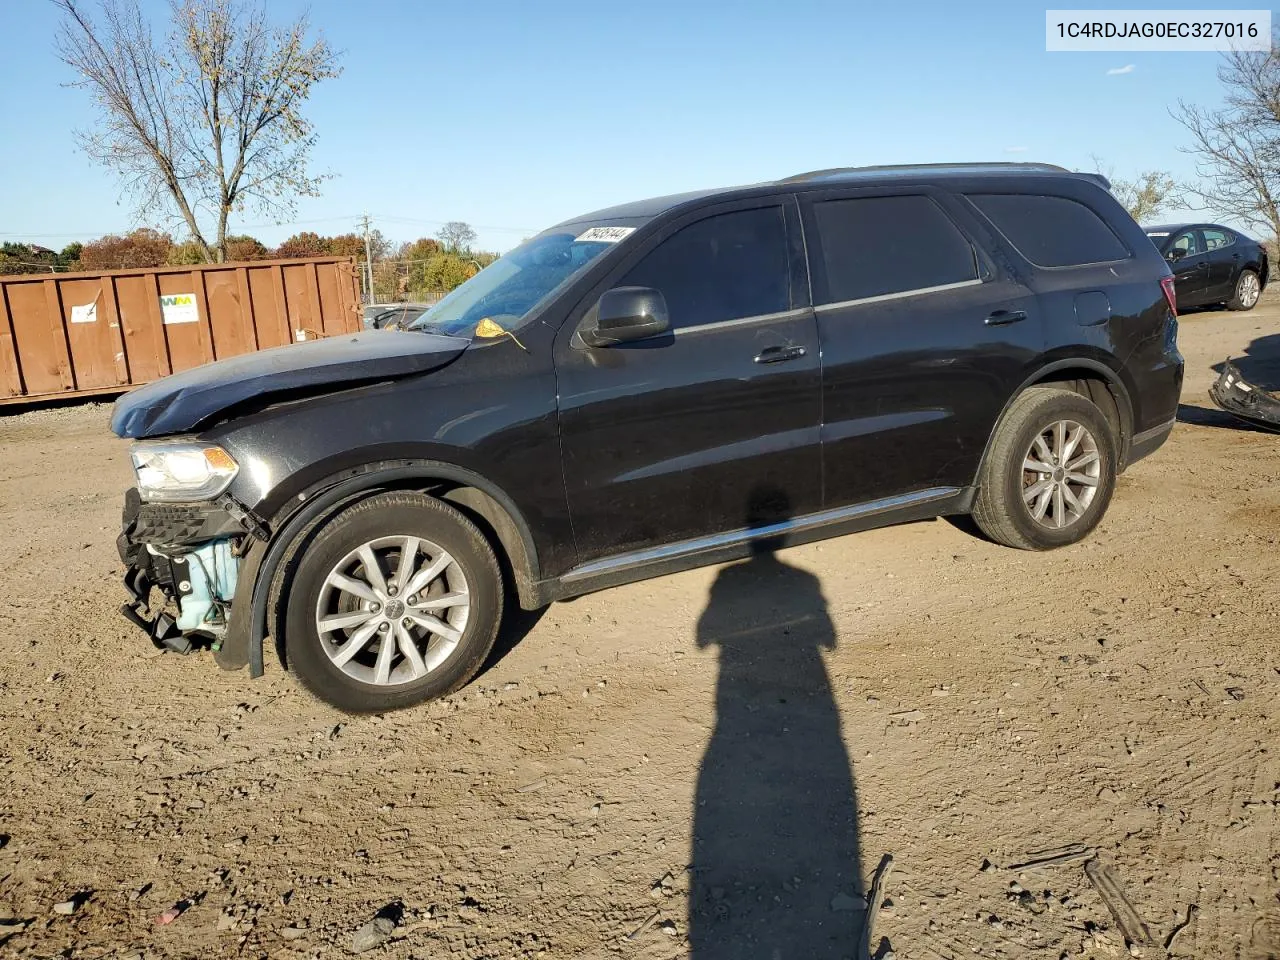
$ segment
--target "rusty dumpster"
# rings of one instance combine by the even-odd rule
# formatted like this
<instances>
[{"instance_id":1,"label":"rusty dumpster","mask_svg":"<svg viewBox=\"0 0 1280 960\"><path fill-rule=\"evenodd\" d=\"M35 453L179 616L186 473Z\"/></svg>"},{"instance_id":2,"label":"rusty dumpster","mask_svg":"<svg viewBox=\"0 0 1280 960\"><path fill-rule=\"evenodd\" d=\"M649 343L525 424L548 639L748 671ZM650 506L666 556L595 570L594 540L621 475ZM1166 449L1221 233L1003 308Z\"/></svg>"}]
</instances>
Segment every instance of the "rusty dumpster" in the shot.
<instances>
[{"instance_id":1,"label":"rusty dumpster","mask_svg":"<svg viewBox=\"0 0 1280 960\"><path fill-rule=\"evenodd\" d=\"M354 258L326 257L44 275L31 274L0 277L0 405L80 395L118 393L166 375L218 359L311 338L361 330L359 287Z\"/></svg>"}]
</instances>

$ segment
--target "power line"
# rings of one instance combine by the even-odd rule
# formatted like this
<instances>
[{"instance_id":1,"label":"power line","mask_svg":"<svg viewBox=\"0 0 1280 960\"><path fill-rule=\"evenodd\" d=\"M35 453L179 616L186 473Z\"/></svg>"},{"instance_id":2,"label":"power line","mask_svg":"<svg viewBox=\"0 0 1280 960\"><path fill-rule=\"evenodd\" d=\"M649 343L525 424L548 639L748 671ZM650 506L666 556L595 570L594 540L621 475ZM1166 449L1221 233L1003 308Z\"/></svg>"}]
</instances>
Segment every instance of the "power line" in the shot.
<instances>
[{"instance_id":1,"label":"power line","mask_svg":"<svg viewBox=\"0 0 1280 960\"><path fill-rule=\"evenodd\" d=\"M28 233L9 231L0 231L0 236L25 240L56 238L71 236L100 236L126 234L139 227L135 225L104 230L66 230L54 232ZM345 215L275 223L234 224L234 230L266 229L280 227L293 227L324 223L361 221L364 215ZM400 225L442 226L452 221L405 217L394 215L371 214L376 219ZM480 230L527 235L538 232L536 228L479 224L469 224L475 229Z\"/></svg>"}]
</instances>

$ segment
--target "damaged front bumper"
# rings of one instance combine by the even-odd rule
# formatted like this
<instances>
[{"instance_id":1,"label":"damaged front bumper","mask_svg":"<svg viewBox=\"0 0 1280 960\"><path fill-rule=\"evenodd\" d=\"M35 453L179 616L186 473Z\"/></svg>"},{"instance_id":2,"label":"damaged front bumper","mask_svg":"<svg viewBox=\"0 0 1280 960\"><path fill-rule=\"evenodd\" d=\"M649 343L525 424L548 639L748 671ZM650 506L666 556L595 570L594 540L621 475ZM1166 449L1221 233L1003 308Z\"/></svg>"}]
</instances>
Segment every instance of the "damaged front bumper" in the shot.
<instances>
[{"instance_id":1,"label":"damaged front bumper","mask_svg":"<svg viewBox=\"0 0 1280 960\"><path fill-rule=\"evenodd\" d=\"M1227 360L1217 381L1210 387L1209 394L1214 403L1225 411L1257 428L1273 432L1280 432L1280 398L1259 387L1248 382L1241 376L1237 367Z\"/></svg>"},{"instance_id":2,"label":"damaged front bumper","mask_svg":"<svg viewBox=\"0 0 1280 960\"><path fill-rule=\"evenodd\" d=\"M121 607L124 616L144 631L156 647L186 654L201 642L217 650L225 632L237 588L242 557L252 539L267 539L261 524L231 498L225 495L212 502L186 503L158 503L143 501L135 487L126 492L118 550L125 567L124 585L131 599ZM158 590L162 599L153 605L152 594Z\"/></svg>"}]
</instances>

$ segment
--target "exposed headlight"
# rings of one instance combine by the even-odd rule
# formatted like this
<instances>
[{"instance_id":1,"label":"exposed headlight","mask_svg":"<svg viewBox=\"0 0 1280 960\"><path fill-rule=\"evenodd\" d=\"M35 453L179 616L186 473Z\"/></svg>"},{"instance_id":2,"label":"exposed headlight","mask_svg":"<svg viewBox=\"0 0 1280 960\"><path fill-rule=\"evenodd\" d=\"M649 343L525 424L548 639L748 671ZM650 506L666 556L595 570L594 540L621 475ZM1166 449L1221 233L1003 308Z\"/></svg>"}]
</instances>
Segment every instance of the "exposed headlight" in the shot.
<instances>
[{"instance_id":1,"label":"exposed headlight","mask_svg":"<svg viewBox=\"0 0 1280 960\"><path fill-rule=\"evenodd\" d=\"M140 494L143 500L162 501L191 501L212 499L222 493L232 481L239 469L234 459L219 446L191 441L135 442L130 451Z\"/></svg>"}]
</instances>

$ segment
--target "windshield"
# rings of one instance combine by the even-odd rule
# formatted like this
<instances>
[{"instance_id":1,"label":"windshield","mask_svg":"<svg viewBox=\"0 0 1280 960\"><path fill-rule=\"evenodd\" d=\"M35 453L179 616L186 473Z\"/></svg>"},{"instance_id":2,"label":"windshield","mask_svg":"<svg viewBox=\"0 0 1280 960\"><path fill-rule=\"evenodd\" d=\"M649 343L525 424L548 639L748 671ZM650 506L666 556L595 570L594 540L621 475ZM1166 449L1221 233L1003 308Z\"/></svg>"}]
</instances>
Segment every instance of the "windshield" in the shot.
<instances>
[{"instance_id":1,"label":"windshield","mask_svg":"<svg viewBox=\"0 0 1280 960\"><path fill-rule=\"evenodd\" d=\"M482 319L490 318L507 330L517 329L534 306L628 233L632 228L593 227L584 231L580 227L559 232L548 232L533 238L506 254L461 285L411 324L408 329L468 336Z\"/></svg>"}]
</instances>

